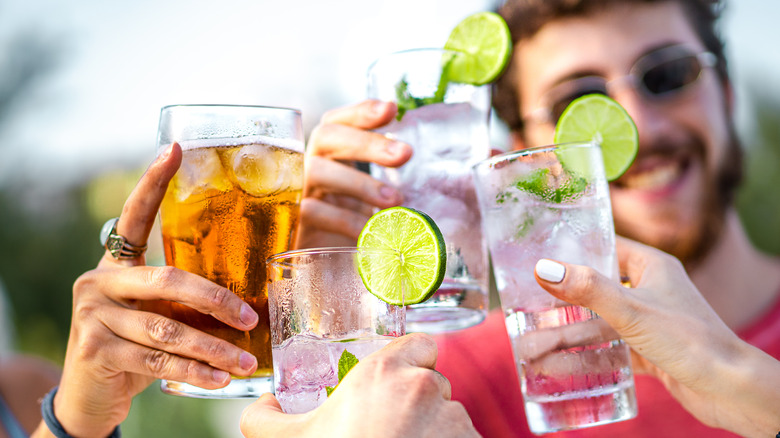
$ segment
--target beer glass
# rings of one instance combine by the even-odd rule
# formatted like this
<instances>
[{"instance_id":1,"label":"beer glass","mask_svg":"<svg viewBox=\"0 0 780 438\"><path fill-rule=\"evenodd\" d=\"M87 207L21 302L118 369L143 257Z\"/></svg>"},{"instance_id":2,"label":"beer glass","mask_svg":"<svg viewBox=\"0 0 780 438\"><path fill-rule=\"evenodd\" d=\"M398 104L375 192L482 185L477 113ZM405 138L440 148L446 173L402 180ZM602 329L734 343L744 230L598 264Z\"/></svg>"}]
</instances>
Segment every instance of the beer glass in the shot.
<instances>
[{"instance_id":1,"label":"beer glass","mask_svg":"<svg viewBox=\"0 0 780 438\"><path fill-rule=\"evenodd\" d=\"M166 264L204 277L231 290L248 303L259 315L258 325L250 331L239 331L212 317L172 301L167 310L171 317L197 329L228 341L253 354L257 358L258 369L250 378L233 377L226 387L212 391L179 382L162 380L162 390L167 393L202 398L231 398L254 397L272 390L273 378L268 313L265 260L272 254L289 250L296 232L303 182L303 160L304 138L300 112L290 109L253 106L210 105L173 105L161 109L157 146L159 153L173 142L179 142L183 152L182 164L170 183L160 209L160 217Z\"/></svg>"},{"instance_id":2,"label":"beer glass","mask_svg":"<svg viewBox=\"0 0 780 438\"><path fill-rule=\"evenodd\" d=\"M489 156L490 87L443 81L442 71L447 59L460 54L440 49L413 49L382 56L371 65L368 72L368 98L396 101L402 109L401 100L421 102L430 97L432 102L405 111L389 124L377 130L389 138L400 140L412 146L413 154L409 161L397 169L371 164L371 176L400 190L404 198L403 205L423 211L436 221L443 234L447 252L446 276L439 290L425 302L409 306L407 310L407 331L413 332L439 333L466 328L482 322L487 315L489 269L486 243L481 232L481 219L475 193L471 166Z\"/></svg>"},{"instance_id":3,"label":"beer glass","mask_svg":"<svg viewBox=\"0 0 780 438\"><path fill-rule=\"evenodd\" d=\"M633 418L637 411L629 348L605 322L589 309L568 304L555 298L539 286L533 273L538 259L546 258L589 266L614 279L619 278L609 194L600 147L594 143L571 143L522 150L493 157L475 166L476 184L498 290L521 384L527 419L532 432L539 434L609 423Z\"/></svg>"}]
</instances>

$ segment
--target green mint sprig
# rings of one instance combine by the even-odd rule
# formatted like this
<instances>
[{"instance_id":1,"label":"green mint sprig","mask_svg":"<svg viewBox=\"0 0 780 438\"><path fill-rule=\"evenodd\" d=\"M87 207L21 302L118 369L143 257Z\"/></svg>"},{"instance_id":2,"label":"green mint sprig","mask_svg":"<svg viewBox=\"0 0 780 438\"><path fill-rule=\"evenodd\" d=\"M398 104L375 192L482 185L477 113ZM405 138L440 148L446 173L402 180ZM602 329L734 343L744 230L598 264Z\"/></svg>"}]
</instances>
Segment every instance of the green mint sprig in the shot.
<instances>
[{"instance_id":1,"label":"green mint sprig","mask_svg":"<svg viewBox=\"0 0 780 438\"><path fill-rule=\"evenodd\" d=\"M338 365L338 384L332 387L330 386L326 386L326 390L328 398L332 394L347 374L359 361L355 355L349 352L345 349L342 353L339 360Z\"/></svg>"},{"instance_id":2,"label":"green mint sprig","mask_svg":"<svg viewBox=\"0 0 780 438\"><path fill-rule=\"evenodd\" d=\"M549 181L550 175L550 170L546 168L542 168L534 171L515 182L512 186L519 190L529 193L544 201L557 204L578 198L587 187L587 179L577 176L571 176L566 183L556 188L551 188ZM502 204L510 200L517 201L510 192L503 191L496 194L496 204Z\"/></svg>"},{"instance_id":3,"label":"green mint sprig","mask_svg":"<svg viewBox=\"0 0 780 438\"><path fill-rule=\"evenodd\" d=\"M437 87L433 96L423 97L416 97L411 94L408 89L409 85L405 75L395 86L396 94L396 102L398 107L398 111L395 120L400 121L406 112L426 105L444 102L444 98L446 94L447 88L450 82L448 70L454 56L450 56L444 63Z\"/></svg>"}]
</instances>

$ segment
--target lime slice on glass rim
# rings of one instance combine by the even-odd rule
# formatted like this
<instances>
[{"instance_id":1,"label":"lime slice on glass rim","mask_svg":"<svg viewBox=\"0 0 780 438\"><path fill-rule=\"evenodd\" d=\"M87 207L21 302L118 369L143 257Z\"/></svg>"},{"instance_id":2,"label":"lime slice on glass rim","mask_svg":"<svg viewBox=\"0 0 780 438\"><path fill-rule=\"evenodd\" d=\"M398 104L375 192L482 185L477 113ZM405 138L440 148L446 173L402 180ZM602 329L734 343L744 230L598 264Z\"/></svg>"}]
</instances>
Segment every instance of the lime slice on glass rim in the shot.
<instances>
[{"instance_id":1,"label":"lime slice on glass rim","mask_svg":"<svg viewBox=\"0 0 780 438\"><path fill-rule=\"evenodd\" d=\"M512 43L510 31L504 19L498 14L491 12L478 12L463 19L452 31L443 49L461 52L464 56L456 56L451 59L447 71L448 81L479 85L483 85L491 82L497 78L507 65L512 52Z\"/></svg>"},{"instance_id":2,"label":"lime slice on glass rim","mask_svg":"<svg viewBox=\"0 0 780 438\"><path fill-rule=\"evenodd\" d=\"M446 249L442 233L432 219L425 213L406 207L392 207L378 212L369 219L359 235L357 244L359 248L386 250L377 252L367 251L358 253L358 271L367 290L385 302L395 305L407 305L420 303L431 297L437 290L444 279L446 267Z\"/></svg>"},{"instance_id":3,"label":"lime slice on glass rim","mask_svg":"<svg viewBox=\"0 0 780 438\"><path fill-rule=\"evenodd\" d=\"M589 94L580 97L571 102L564 111L556 124L554 138L556 144L572 142L593 141L601 145L606 177L608 181L613 181L623 175L633 162L637 154L639 143L637 129L632 119L622 106L609 97L602 94ZM576 170L585 166L577 163L576 153L558 154L562 162L568 169Z\"/></svg>"}]
</instances>

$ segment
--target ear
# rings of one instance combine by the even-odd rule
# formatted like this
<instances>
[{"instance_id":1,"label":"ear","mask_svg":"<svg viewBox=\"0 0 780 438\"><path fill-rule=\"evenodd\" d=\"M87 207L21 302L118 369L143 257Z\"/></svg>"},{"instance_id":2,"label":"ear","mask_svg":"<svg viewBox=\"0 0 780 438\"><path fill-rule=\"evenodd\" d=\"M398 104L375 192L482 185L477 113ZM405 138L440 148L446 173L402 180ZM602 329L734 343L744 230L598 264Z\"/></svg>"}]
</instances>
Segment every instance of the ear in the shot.
<instances>
[{"instance_id":1,"label":"ear","mask_svg":"<svg viewBox=\"0 0 780 438\"><path fill-rule=\"evenodd\" d=\"M524 149L527 147L522 135L522 134L516 131L512 131L509 135L510 145L511 150L519 150Z\"/></svg>"}]
</instances>

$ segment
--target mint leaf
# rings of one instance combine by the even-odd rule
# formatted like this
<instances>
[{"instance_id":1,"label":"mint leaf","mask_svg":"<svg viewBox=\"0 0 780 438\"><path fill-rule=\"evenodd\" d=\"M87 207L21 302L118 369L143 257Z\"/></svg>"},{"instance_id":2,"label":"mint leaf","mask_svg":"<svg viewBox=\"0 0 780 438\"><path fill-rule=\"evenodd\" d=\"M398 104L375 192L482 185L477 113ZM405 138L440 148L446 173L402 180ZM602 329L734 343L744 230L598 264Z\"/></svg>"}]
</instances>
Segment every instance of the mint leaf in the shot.
<instances>
[{"instance_id":1,"label":"mint leaf","mask_svg":"<svg viewBox=\"0 0 780 438\"><path fill-rule=\"evenodd\" d=\"M515 182L514 185L517 189L531 194L545 201L558 204L567 201L573 200L580 196L587 187L587 180L582 177L572 176L560 186L553 189L549 182L549 169L543 168L534 171L522 179ZM496 203L500 204L506 201L511 195L503 192L497 195Z\"/></svg>"},{"instance_id":2,"label":"mint leaf","mask_svg":"<svg viewBox=\"0 0 780 438\"><path fill-rule=\"evenodd\" d=\"M342 353L338 365L338 375L339 381L340 383L347 374L359 361L356 356L349 352L345 349Z\"/></svg>"},{"instance_id":3,"label":"mint leaf","mask_svg":"<svg viewBox=\"0 0 780 438\"><path fill-rule=\"evenodd\" d=\"M396 117L397 122L401 120L406 111L412 110L426 105L443 102L446 94L447 88L450 82L449 75L449 68L454 56L445 60L436 90L433 96L423 97L416 97L411 94L408 89L409 84L405 76L397 83L395 87L398 110Z\"/></svg>"},{"instance_id":4,"label":"mint leaf","mask_svg":"<svg viewBox=\"0 0 780 438\"><path fill-rule=\"evenodd\" d=\"M349 352L345 349L342 353L339 360L338 365L338 380L340 384L343 379L352 368L357 365L359 361L355 355ZM326 386L326 392L328 397L334 392L338 384L335 386Z\"/></svg>"}]
</instances>

